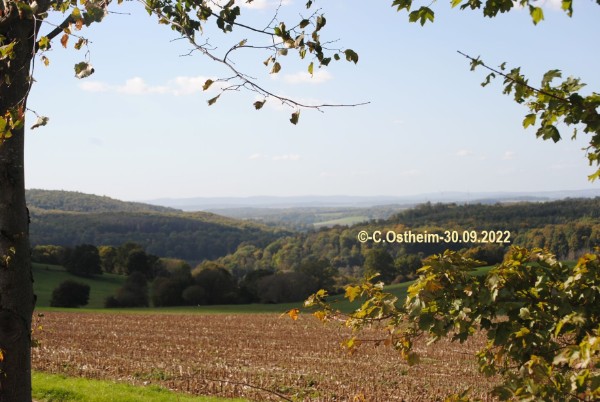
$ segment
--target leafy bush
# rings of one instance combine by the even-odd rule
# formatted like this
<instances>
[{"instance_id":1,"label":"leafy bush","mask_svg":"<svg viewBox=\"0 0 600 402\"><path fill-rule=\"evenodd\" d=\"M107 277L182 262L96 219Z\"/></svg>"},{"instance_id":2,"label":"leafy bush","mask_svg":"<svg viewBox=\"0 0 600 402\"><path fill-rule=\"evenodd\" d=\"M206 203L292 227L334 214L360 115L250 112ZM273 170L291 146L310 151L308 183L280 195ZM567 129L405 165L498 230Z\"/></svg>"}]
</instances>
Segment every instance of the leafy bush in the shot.
<instances>
[{"instance_id":1,"label":"leafy bush","mask_svg":"<svg viewBox=\"0 0 600 402\"><path fill-rule=\"evenodd\" d=\"M318 283L316 279L305 274L297 272L289 272L285 273L280 273L264 277L258 281L257 288L261 303L282 303L298 301L302 300L318 289Z\"/></svg>"},{"instance_id":2,"label":"leafy bush","mask_svg":"<svg viewBox=\"0 0 600 402\"><path fill-rule=\"evenodd\" d=\"M487 343L476 355L480 371L487 375L497 375L503 380L494 390L495 396L502 400L587 401L600 400L600 248L595 253L583 255L575 266L558 262L552 254L543 250L512 247L503 262L483 277L470 274L478 262L450 250L423 260L424 266L418 270L419 278L408 290L408 296L403 306L397 306L397 297L383 291L383 283L373 284L367 280L360 284L346 287L346 297L351 300L364 298L362 306L349 316L344 316L325 301L326 291L320 291L309 298L306 305L322 307L315 315L322 320L345 317L343 324L353 329L354 335L345 342L348 349L355 349L360 345L362 329L380 321L386 322L385 333L381 341L398 349L410 365L418 362L418 355L413 348L414 340L427 335L432 343L449 335L453 341L463 342L480 330L487 336ZM450 400L466 400L466 392Z\"/></svg>"},{"instance_id":3,"label":"leafy bush","mask_svg":"<svg viewBox=\"0 0 600 402\"><path fill-rule=\"evenodd\" d=\"M88 285L71 280L65 280L58 287L53 290L50 303L51 307L67 307L72 308L87 305L89 300L90 287Z\"/></svg>"},{"instance_id":4,"label":"leafy bush","mask_svg":"<svg viewBox=\"0 0 600 402\"><path fill-rule=\"evenodd\" d=\"M146 307L149 305L148 298L148 288L145 276L140 272L137 271L128 277L123 286L117 290L115 296L108 297L105 302L105 307L109 308L120 307Z\"/></svg>"}]
</instances>

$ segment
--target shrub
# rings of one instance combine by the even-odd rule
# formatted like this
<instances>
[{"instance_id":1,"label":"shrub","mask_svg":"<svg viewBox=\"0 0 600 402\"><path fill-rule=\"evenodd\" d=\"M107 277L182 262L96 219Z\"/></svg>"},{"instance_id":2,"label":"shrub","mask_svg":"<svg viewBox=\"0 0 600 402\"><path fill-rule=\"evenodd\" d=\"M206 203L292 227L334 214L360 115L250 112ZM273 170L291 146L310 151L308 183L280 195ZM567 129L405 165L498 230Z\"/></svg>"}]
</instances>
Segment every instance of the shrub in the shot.
<instances>
[{"instance_id":1,"label":"shrub","mask_svg":"<svg viewBox=\"0 0 600 402\"><path fill-rule=\"evenodd\" d=\"M53 307L68 307L70 308L88 305L90 288L89 285L70 280L66 280L53 290L50 305Z\"/></svg>"}]
</instances>

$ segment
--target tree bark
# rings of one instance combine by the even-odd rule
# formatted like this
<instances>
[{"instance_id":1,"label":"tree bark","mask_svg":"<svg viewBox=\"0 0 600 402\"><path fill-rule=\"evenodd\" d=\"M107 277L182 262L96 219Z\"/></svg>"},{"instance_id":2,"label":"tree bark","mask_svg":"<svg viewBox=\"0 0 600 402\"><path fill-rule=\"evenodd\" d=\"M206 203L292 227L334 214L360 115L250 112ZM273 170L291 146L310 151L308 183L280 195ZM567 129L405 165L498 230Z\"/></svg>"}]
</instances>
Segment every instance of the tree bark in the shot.
<instances>
[{"instance_id":1,"label":"tree bark","mask_svg":"<svg viewBox=\"0 0 600 402\"><path fill-rule=\"evenodd\" d=\"M0 364L0 402L24 402L31 401L31 323L34 306L33 281L30 256L29 235L29 220L25 197L24 166L24 128L11 130L13 135L0 143L0 347L2 354ZM37 30L34 19L22 17L13 5L11 9L4 9L0 21L0 36L5 37L3 45L15 42L13 58L0 60L0 116L5 116L9 110L26 110L26 99L29 91L31 61L35 52L34 47Z\"/></svg>"}]
</instances>

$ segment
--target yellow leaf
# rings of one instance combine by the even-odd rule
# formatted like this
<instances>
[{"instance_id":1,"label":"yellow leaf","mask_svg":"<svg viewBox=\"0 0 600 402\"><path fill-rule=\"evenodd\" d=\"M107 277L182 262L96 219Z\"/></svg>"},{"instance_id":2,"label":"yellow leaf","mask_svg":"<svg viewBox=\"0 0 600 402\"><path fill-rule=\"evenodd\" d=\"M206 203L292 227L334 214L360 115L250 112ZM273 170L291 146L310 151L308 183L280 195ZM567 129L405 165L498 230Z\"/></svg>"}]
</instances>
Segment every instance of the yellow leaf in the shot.
<instances>
[{"instance_id":1,"label":"yellow leaf","mask_svg":"<svg viewBox=\"0 0 600 402\"><path fill-rule=\"evenodd\" d=\"M1 363L4 359L4 357L2 349L0 349L0 361Z\"/></svg>"},{"instance_id":2,"label":"yellow leaf","mask_svg":"<svg viewBox=\"0 0 600 402\"><path fill-rule=\"evenodd\" d=\"M355 298L359 296L360 292L360 287L358 286L347 286L345 289L345 298L349 299L350 302L354 301Z\"/></svg>"},{"instance_id":3,"label":"yellow leaf","mask_svg":"<svg viewBox=\"0 0 600 402\"><path fill-rule=\"evenodd\" d=\"M326 319L327 315L324 311L317 311L312 314L316 317L316 318L323 322Z\"/></svg>"},{"instance_id":4,"label":"yellow leaf","mask_svg":"<svg viewBox=\"0 0 600 402\"><path fill-rule=\"evenodd\" d=\"M288 311L287 310L287 314L292 320L296 321L298 319L299 311L300 313L299 309L295 308L296 309L292 309Z\"/></svg>"}]
</instances>

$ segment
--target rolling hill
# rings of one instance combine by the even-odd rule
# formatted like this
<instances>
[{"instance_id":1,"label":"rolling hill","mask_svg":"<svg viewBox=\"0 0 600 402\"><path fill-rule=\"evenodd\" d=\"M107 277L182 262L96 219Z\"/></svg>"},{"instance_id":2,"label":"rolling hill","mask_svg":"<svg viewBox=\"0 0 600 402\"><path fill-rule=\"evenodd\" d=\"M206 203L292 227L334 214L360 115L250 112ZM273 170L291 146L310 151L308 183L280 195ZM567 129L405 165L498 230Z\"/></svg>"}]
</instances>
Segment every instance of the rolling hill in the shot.
<instances>
[{"instance_id":1,"label":"rolling hill","mask_svg":"<svg viewBox=\"0 0 600 402\"><path fill-rule=\"evenodd\" d=\"M31 218L30 232L32 245L53 245L72 246L85 243L97 245L120 245L126 242L134 242L144 246L147 252L163 257L181 258L191 262L217 258L233 252L242 243L264 246L274 240L289 233L252 222L242 221L205 212L186 212L174 209L138 203L125 202L105 197L65 191L29 190L26 194Z\"/></svg>"}]
</instances>

